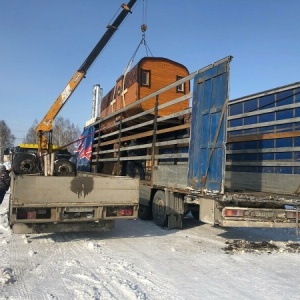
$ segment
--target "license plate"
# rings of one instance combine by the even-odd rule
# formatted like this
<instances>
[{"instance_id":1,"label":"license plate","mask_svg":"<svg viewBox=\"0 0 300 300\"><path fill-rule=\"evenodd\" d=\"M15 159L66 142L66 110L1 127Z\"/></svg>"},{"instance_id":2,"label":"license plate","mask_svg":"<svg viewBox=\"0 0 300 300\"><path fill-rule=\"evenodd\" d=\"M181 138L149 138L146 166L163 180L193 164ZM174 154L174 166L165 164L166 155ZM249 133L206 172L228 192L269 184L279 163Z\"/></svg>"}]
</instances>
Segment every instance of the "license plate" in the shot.
<instances>
[{"instance_id":1,"label":"license plate","mask_svg":"<svg viewBox=\"0 0 300 300\"><path fill-rule=\"evenodd\" d=\"M270 211L253 211L252 210L251 215L255 217L260 217L269 218L274 216L274 212Z\"/></svg>"},{"instance_id":2,"label":"license plate","mask_svg":"<svg viewBox=\"0 0 300 300\"><path fill-rule=\"evenodd\" d=\"M94 209L91 207L69 207L64 209L66 210L64 211L69 212L92 212Z\"/></svg>"}]
</instances>

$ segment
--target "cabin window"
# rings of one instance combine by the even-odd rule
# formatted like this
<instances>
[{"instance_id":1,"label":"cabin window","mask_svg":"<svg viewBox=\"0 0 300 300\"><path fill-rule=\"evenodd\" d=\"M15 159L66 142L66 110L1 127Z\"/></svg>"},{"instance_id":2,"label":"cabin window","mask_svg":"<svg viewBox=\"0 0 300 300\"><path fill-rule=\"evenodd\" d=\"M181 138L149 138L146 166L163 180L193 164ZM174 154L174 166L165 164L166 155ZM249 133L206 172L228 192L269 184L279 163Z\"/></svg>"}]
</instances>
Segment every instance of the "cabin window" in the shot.
<instances>
[{"instance_id":1,"label":"cabin window","mask_svg":"<svg viewBox=\"0 0 300 300\"><path fill-rule=\"evenodd\" d=\"M179 85L176 87L176 92L180 93L184 93L185 91L185 83L183 83ZM176 78L176 82L177 81L181 79L185 77L177 76Z\"/></svg>"},{"instance_id":2,"label":"cabin window","mask_svg":"<svg viewBox=\"0 0 300 300\"><path fill-rule=\"evenodd\" d=\"M142 86L146 86L150 87L150 78L151 72L150 70L146 70L142 69L141 72L141 84Z\"/></svg>"},{"instance_id":3,"label":"cabin window","mask_svg":"<svg viewBox=\"0 0 300 300\"><path fill-rule=\"evenodd\" d=\"M119 97L121 93L121 89L120 85L117 89L117 94Z\"/></svg>"}]
</instances>

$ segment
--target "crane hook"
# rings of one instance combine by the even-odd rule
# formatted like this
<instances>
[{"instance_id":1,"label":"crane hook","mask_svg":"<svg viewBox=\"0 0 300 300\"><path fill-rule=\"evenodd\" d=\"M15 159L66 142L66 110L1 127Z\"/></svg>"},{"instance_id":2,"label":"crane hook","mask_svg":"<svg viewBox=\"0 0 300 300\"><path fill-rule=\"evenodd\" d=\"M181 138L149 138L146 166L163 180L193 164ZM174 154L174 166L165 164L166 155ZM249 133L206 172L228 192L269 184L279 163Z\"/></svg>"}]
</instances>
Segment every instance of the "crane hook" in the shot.
<instances>
[{"instance_id":1,"label":"crane hook","mask_svg":"<svg viewBox=\"0 0 300 300\"><path fill-rule=\"evenodd\" d=\"M146 24L142 24L141 27L141 31L144 33L147 29L147 25Z\"/></svg>"}]
</instances>

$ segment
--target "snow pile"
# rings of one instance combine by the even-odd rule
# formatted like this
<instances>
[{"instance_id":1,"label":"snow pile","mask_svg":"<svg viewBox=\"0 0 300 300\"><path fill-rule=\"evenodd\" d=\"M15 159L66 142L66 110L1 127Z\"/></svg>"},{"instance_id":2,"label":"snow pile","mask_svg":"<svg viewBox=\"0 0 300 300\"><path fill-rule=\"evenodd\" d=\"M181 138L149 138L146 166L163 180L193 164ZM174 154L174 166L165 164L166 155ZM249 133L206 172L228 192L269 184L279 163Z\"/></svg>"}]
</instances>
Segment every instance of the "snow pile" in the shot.
<instances>
[{"instance_id":1,"label":"snow pile","mask_svg":"<svg viewBox=\"0 0 300 300\"><path fill-rule=\"evenodd\" d=\"M13 272L11 268L0 268L0 285L4 285L6 284L13 283L14 281L14 279Z\"/></svg>"},{"instance_id":2,"label":"snow pile","mask_svg":"<svg viewBox=\"0 0 300 300\"><path fill-rule=\"evenodd\" d=\"M8 197L9 194L7 193L4 199L3 203L0 207L0 245L1 249L5 248L6 245L9 244L11 234L10 229L8 224L8 220L7 216L8 212L8 207L6 204ZM0 286L1 286L12 283L15 281L13 274L13 270L9 267L1 267L1 264L0 266ZM4 255L4 254L6 254L1 251L1 259L3 262Z\"/></svg>"},{"instance_id":3,"label":"snow pile","mask_svg":"<svg viewBox=\"0 0 300 300\"><path fill-rule=\"evenodd\" d=\"M7 170L11 170L11 163L9 160L8 162L0 163L0 165L4 165L5 166Z\"/></svg>"}]
</instances>

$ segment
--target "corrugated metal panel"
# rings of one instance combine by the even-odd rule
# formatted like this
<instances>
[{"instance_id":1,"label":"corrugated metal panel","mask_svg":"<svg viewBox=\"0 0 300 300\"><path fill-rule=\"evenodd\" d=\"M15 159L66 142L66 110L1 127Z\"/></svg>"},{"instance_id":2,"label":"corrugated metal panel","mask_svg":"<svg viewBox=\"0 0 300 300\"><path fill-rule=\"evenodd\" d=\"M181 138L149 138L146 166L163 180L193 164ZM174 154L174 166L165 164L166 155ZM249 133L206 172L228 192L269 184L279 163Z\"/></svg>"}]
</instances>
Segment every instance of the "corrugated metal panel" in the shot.
<instances>
[{"instance_id":1,"label":"corrugated metal panel","mask_svg":"<svg viewBox=\"0 0 300 300\"><path fill-rule=\"evenodd\" d=\"M248 189L258 191L285 194L299 193L300 187L299 183L300 171L300 83L298 82L293 84L258 93L231 101L228 106L227 151L226 174L227 174L226 187L230 189Z\"/></svg>"},{"instance_id":2,"label":"corrugated metal panel","mask_svg":"<svg viewBox=\"0 0 300 300\"><path fill-rule=\"evenodd\" d=\"M227 132L228 136L227 151L227 170L241 172L268 173L295 174L300 174L299 161L300 140L299 136L300 124L300 91L299 84L295 84L289 86L284 89L280 88L274 89L267 94L263 92L252 97L248 96L237 101L231 101L229 105L228 127Z\"/></svg>"},{"instance_id":3,"label":"corrugated metal panel","mask_svg":"<svg viewBox=\"0 0 300 300\"><path fill-rule=\"evenodd\" d=\"M204 72L199 74L194 78L193 99L192 112L191 135L189 154L188 186L197 190L222 193L224 190L225 164L225 150L228 94L229 64L231 57L216 63Z\"/></svg>"}]
</instances>

